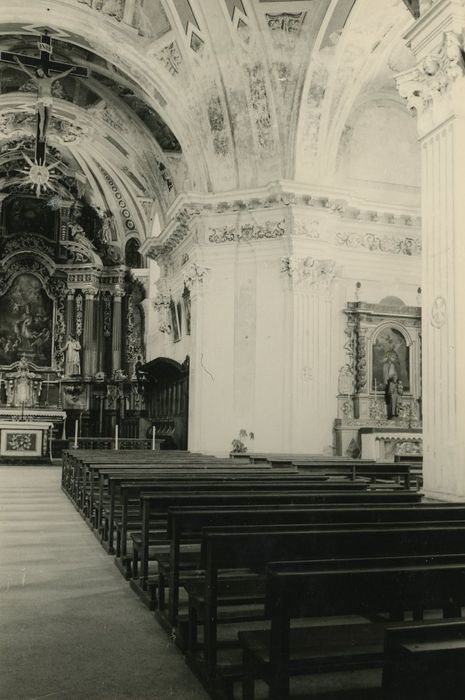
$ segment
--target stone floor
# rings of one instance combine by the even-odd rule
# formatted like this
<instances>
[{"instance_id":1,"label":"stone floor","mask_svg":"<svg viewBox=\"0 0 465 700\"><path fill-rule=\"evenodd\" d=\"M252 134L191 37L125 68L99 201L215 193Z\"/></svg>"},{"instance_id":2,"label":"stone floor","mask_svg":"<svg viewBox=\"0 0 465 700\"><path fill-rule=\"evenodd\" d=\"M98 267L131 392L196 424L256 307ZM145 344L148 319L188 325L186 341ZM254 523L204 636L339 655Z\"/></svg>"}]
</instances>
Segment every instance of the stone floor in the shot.
<instances>
[{"instance_id":1,"label":"stone floor","mask_svg":"<svg viewBox=\"0 0 465 700\"><path fill-rule=\"evenodd\" d=\"M169 700L206 700L207 696L165 633L137 598L60 489L60 469L55 467L0 467L0 700Z\"/></svg>"}]
</instances>

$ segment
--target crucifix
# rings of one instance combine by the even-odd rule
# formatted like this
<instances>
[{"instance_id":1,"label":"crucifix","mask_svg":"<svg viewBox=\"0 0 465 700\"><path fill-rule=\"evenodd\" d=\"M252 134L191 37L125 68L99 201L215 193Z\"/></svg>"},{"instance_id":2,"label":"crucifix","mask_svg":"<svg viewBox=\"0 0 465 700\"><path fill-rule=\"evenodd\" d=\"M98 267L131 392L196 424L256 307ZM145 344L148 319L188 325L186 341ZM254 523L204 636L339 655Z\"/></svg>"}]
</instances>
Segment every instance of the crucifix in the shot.
<instances>
[{"instance_id":1,"label":"crucifix","mask_svg":"<svg viewBox=\"0 0 465 700\"><path fill-rule=\"evenodd\" d=\"M51 36L46 33L40 37L38 44L40 55L37 57L4 51L0 51L0 61L11 64L26 73L35 83L37 87L37 100L36 104L37 120L37 127L35 153L36 165L45 166L47 132L51 117L53 104L52 87L55 81L68 75L79 77L88 77L88 69L52 59L52 49Z\"/></svg>"}]
</instances>

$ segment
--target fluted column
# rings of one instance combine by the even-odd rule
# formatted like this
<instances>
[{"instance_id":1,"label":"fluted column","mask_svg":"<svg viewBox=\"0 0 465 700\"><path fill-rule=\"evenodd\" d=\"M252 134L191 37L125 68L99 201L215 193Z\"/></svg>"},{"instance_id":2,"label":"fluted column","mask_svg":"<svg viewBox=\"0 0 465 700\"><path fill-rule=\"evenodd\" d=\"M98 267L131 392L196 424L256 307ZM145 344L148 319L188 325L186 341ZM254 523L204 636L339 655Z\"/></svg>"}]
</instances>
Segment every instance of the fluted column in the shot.
<instances>
[{"instance_id":1,"label":"fluted column","mask_svg":"<svg viewBox=\"0 0 465 700\"><path fill-rule=\"evenodd\" d=\"M88 377L95 376L97 364L97 343L95 311L95 303L97 291L89 289L84 291L85 299L84 322L84 335L83 339L84 353L84 374Z\"/></svg>"},{"instance_id":2,"label":"fluted column","mask_svg":"<svg viewBox=\"0 0 465 700\"><path fill-rule=\"evenodd\" d=\"M465 0L440 0L430 6L423 5L423 15L405 37L417 60L417 67L398 76L398 89L411 111L416 113L421 147L422 167L422 287L423 294L422 329L424 488L428 495L441 498L465 498L465 330L463 324L463 307L465 303L465 199L462 192L465 175L465 66L463 56L463 31L465 27Z\"/></svg>"},{"instance_id":3,"label":"fluted column","mask_svg":"<svg viewBox=\"0 0 465 700\"><path fill-rule=\"evenodd\" d=\"M112 335L112 371L114 372L121 369L121 354L122 346L121 348L122 328L122 301L123 293L120 291L115 291L113 295L113 312Z\"/></svg>"},{"instance_id":4,"label":"fluted column","mask_svg":"<svg viewBox=\"0 0 465 700\"><path fill-rule=\"evenodd\" d=\"M66 317L66 322L67 336L71 335L75 336L75 289L70 289L67 294Z\"/></svg>"}]
</instances>

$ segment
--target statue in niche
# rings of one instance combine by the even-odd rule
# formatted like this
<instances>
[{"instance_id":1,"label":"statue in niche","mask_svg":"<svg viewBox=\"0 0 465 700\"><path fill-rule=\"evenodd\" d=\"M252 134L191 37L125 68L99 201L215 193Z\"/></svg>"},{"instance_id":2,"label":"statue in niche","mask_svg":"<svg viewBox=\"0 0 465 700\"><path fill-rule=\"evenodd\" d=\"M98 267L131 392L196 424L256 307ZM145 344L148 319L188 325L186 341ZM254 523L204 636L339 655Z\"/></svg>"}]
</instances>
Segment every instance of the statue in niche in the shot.
<instances>
[{"instance_id":1,"label":"statue in niche","mask_svg":"<svg viewBox=\"0 0 465 700\"><path fill-rule=\"evenodd\" d=\"M401 398L403 394L403 385L401 380L390 376L386 384L385 395L385 399L387 407L387 415L388 419L397 418L400 414Z\"/></svg>"},{"instance_id":2,"label":"statue in niche","mask_svg":"<svg viewBox=\"0 0 465 700\"><path fill-rule=\"evenodd\" d=\"M409 349L404 336L400 331L395 328L385 328L378 335L372 349L373 370L372 377L373 384L372 389L379 387L387 388L387 384L390 379L395 381L400 380L407 391L409 387Z\"/></svg>"},{"instance_id":3,"label":"statue in niche","mask_svg":"<svg viewBox=\"0 0 465 700\"><path fill-rule=\"evenodd\" d=\"M80 342L71 335L69 335L66 343L63 348L63 352L65 356L65 376L77 376L81 374L80 355L81 346Z\"/></svg>"}]
</instances>

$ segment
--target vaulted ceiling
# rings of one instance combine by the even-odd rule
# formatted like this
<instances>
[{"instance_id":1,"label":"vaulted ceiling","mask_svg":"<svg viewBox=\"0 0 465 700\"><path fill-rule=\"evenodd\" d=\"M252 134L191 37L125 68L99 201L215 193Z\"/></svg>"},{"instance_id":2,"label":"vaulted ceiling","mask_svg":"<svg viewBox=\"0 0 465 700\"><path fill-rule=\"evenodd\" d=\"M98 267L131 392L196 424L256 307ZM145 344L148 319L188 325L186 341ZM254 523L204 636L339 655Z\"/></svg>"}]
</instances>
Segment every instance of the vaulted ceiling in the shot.
<instances>
[{"instance_id":1,"label":"vaulted ceiling","mask_svg":"<svg viewBox=\"0 0 465 700\"><path fill-rule=\"evenodd\" d=\"M394 85L395 72L408 66L412 59L402 43L402 34L414 19L404 0L122 0L12 0L0 6L0 50L37 55L38 36L46 30L53 38L53 58L88 68L88 79L67 76L54 84L53 117L49 133L49 161L56 164L53 197L85 197L93 206L114 212L122 236L137 233L141 238L150 235L156 211L162 223L177 194L189 191L204 192L254 188L282 178L321 185L332 180L351 118L362 102L374 98L400 104ZM18 67L3 62L0 66L0 182L4 192L21 184L26 157L33 158L36 86Z\"/></svg>"}]
</instances>

